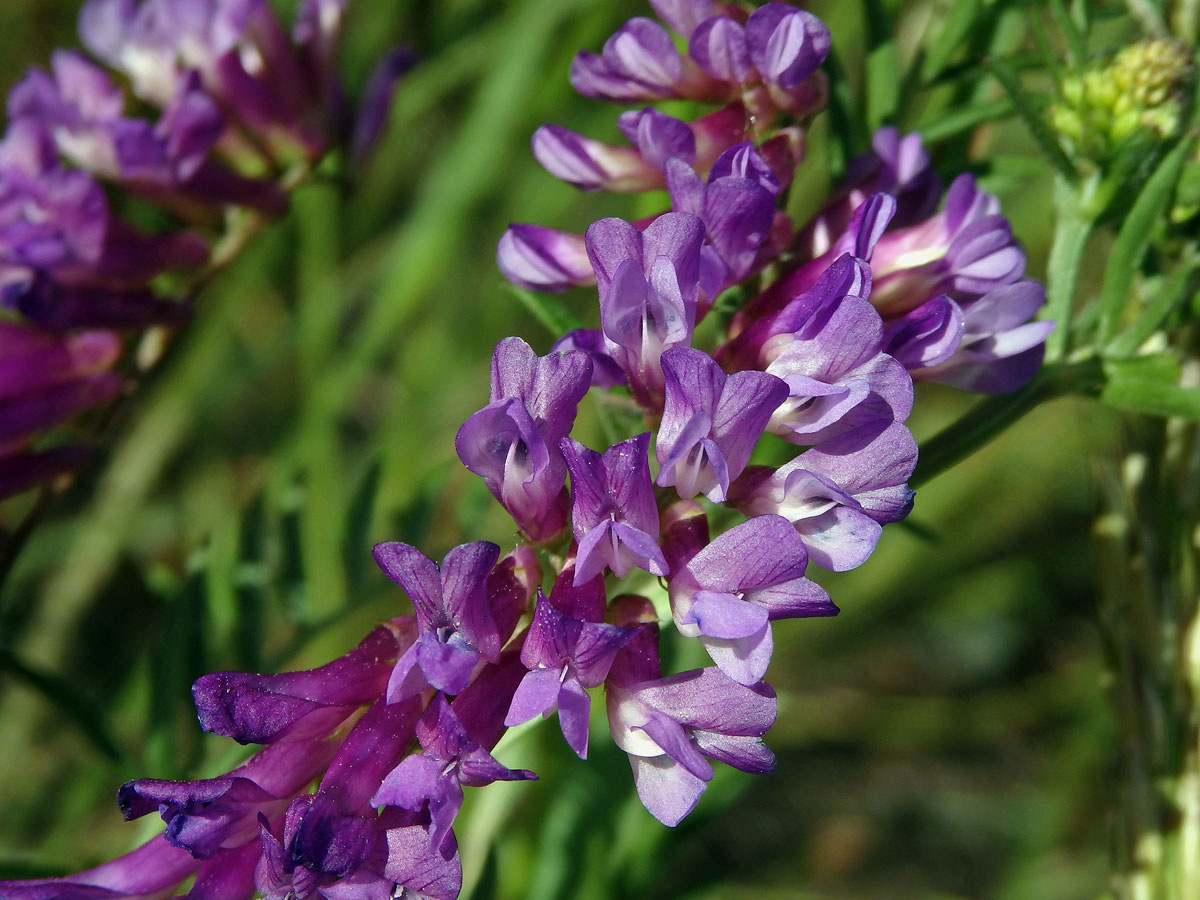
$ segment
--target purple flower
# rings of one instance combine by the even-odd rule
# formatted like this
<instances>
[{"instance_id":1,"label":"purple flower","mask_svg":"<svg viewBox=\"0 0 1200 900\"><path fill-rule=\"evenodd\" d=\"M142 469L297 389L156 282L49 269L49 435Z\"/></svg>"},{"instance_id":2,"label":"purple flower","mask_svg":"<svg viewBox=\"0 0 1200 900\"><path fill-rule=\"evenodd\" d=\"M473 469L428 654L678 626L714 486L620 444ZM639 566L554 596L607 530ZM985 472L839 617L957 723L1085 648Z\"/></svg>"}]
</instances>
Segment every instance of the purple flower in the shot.
<instances>
[{"instance_id":1,"label":"purple flower","mask_svg":"<svg viewBox=\"0 0 1200 900\"><path fill-rule=\"evenodd\" d=\"M627 373L634 396L644 405L654 408L661 407L663 377L659 357L670 347L690 344L700 283L700 250L704 232L703 222L688 213L667 213L652 222L643 234L628 223L611 217L591 224L586 234L587 247L599 290L603 330L610 355Z\"/></svg>"},{"instance_id":2,"label":"purple flower","mask_svg":"<svg viewBox=\"0 0 1200 900\"><path fill-rule=\"evenodd\" d=\"M999 204L995 197L979 189L970 175L961 175L949 187L943 212L918 225L888 232L878 242L871 260L874 282L872 301L886 318L896 317L916 307L936 294L948 291L982 294L994 288L1017 281L1024 273L1025 255L1013 238L1010 224L999 212Z\"/></svg>"},{"instance_id":3,"label":"purple flower","mask_svg":"<svg viewBox=\"0 0 1200 900\"><path fill-rule=\"evenodd\" d=\"M787 397L786 385L771 374L749 371L727 375L705 352L677 346L662 354L662 366L665 378L665 405L655 450L661 468L656 482L660 486L675 486L680 497L687 500L701 492L714 502L723 502L731 482L740 475L773 412Z\"/></svg>"},{"instance_id":4,"label":"purple flower","mask_svg":"<svg viewBox=\"0 0 1200 900\"><path fill-rule=\"evenodd\" d=\"M194 71L219 107L256 134L260 142L284 160L298 152L313 161L328 148L339 113L336 79L330 68L345 3L341 0L307 0L298 16L294 41L287 36L265 0L145 0L139 5L131 0L89 0L80 15L79 30L85 46L97 57L129 77L135 94L159 107L167 107L184 80Z\"/></svg>"},{"instance_id":5,"label":"purple flower","mask_svg":"<svg viewBox=\"0 0 1200 900\"><path fill-rule=\"evenodd\" d=\"M770 619L836 615L838 611L822 588L803 576L809 559L802 538L785 518L770 515L755 517L719 535L672 575L670 587L673 615L681 635L698 638L723 673L742 685L753 685L762 680L769 662L773 646Z\"/></svg>"},{"instance_id":6,"label":"purple flower","mask_svg":"<svg viewBox=\"0 0 1200 900\"><path fill-rule=\"evenodd\" d=\"M774 757L760 740L773 723L777 712L774 694L765 683L751 688L739 684L714 667L661 678L656 653L656 627L647 625L619 654L606 685L608 716L613 739L629 756L638 793L645 807L664 824L674 826L693 809L713 775L709 757L751 773L766 773L774 769Z\"/></svg>"},{"instance_id":7,"label":"purple flower","mask_svg":"<svg viewBox=\"0 0 1200 900\"><path fill-rule=\"evenodd\" d=\"M876 130L872 138L872 151L851 161L844 181L836 187L830 198L797 239L797 249L809 258L819 257L826 253L840 234L844 232L855 212L872 194L885 193L895 198L896 212L890 223L891 228L909 227L928 218L935 210L942 191L941 184L918 133L901 136L895 127L885 126Z\"/></svg>"},{"instance_id":8,"label":"purple flower","mask_svg":"<svg viewBox=\"0 0 1200 900\"><path fill-rule=\"evenodd\" d=\"M413 644L416 630L412 618L394 619L374 630L353 651L325 665L308 671L270 675L222 672L202 676L193 685L192 692L201 726L207 731L233 738L240 743L270 743L282 740L301 740L328 735L358 707L374 701L386 688L397 659Z\"/></svg>"},{"instance_id":9,"label":"purple flower","mask_svg":"<svg viewBox=\"0 0 1200 900\"><path fill-rule=\"evenodd\" d=\"M117 335L104 331L89 331L61 338L15 322L0 321L0 459L14 452L31 436L61 423L79 411L102 405L114 399L121 390L121 378L108 371L121 351Z\"/></svg>"},{"instance_id":10,"label":"purple flower","mask_svg":"<svg viewBox=\"0 0 1200 900\"><path fill-rule=\"evenodd\" d=\"M513 284L535 291L556 291L595 283L583 236L534 225L511 224L497 245L497 264L502 274Z\"/></svg>"},{"instance_id":11,"label":"purple flower","mask_svg":"<svg viewBox=\"0 0 1200 900\"><path fill-rule=\"evenodd\" d=\"M688 124L652 109L622 113L618 126L634 146L622 147L608 145L583 137L557 125L545 125L537 130L532 139L533 154L550 174L585 190L609 190L621 192L636 192L663 186L663 167L669 158L677 157L691 163L696 157L696 137Z\"/></svg>"},{"instance_id":12,"label":"purple flower","mask_svg":"<svg viewBox=\"0 0 1200 900\"><path fill-rule=\"evenodd\" d=\"M615 386L628 384L628 377L618 364L608 353L603 332L597 329L577 329L565 334L555 342L551 349L552 353L578 350L587 353L592 362L592 386L607 390Z\"/></svg>"},{"instance_id":13,"label":"purple flower","mask_svg":"<svg viewBox=\"0 0 1200 900\"><path fill-rule=\"evenodd\" d=\"M746 312L760 300L764 301L752 316L740 320L736 315L731 324L732 338L715 352L716 358L728 369L766 368L772 360L771 351L788 342L793 335L805 327L819 311L832 309L852 299L865 300L872 292L871 270L866 262L847 253L836 259L808 289L789 295L787 302L777 302L783 295L769 289L741 311Z\"/></svg>"},{"instance_id":14,"label":"purple flower","mask_svg":"<svg viewBox=\"0 0 1200 900\"><path fill-rule=\"evenodd\" d=\"M498 763L483 746L471 737L445 697L438 693L417 726L417 737L424 752L408 756L386 777L371 801L374 806L396 806L416 812L427 805L431 819L430 838L435 849L443 851L452 837L451 826L462 804L462 786L481 787L498 780L516 780L535 779L537 775L526 770L510 770Z\"/></svg>"},{"instance_id":15,"label":"purple flower","mask_svg":"<svg viewBox=\"0 0 1200 900\"><path fill-rule=\"evenodd\" d=\"M750 144L741 144L726 151L714 166L706 184L683 159L670 159L666 165L666 179L674 210L698 216L704 223L708 242L726 269L720 281L720 288L742 281L755 267L761 248L768 237L775 214L775 196L779 190L778 181Z\"/></svg>"},{"instance_id":16,"label":"purple flower","mask_svg":"<svg viewBox=\"0 0 1200 900\"><path fill-rule=\"evenodd\" d=\"M506 726L518 725L538 715L546 718L557 708L563 737L582 760L587 757L590 698L584 689L603 684L617 652L634 632L616 626L584 621L561 612L539 591L537 606L521 652L521 663L529 670L515 693L505 722Z\"/></svg>"},{"instance_id":17,"label":"purple flower","mask_svg":"<svg viewBox=\"0 0 1200 900\"><path fill-rule=\"evenodd\" d=\"M466 687L480 661L498 662L501 649L519 618L520 607L508 608L514 604L494 604L488 589L488 576L498 560L499 546L481 541L455 547L447 553L440 567L413 546L399 542L380 543L374 549L375 560L384 573L407 591L416 612L419 636L394 666L387 687L387 702L396 703L430 686L454 695Z\"/></svg>"},{"instance_id":18,"label":"purple flower","mask_svg":"<svg viewBox=\"0 0 1200 900\"><path fill-rule=\"evenodd\" d=\"M690 60L679 54L669 33L661 25L647 18L638 17L630 20L608 39L600 55L581 51L571 64L570 79L572 85L581 95L624 103L688 96L711 99L715 86Z\"/></svg>"},{"instance_id":19,"label":"purple flower","mask_svg":"<svg viewBox=\"0 0 1200 900\"><path fill-rule=\"evenodd\" d=\"M119 900L148 900L161 897L201 867L201 862L155 835L150 841L128 854L94 868L70 876L22 881L0 881L0 895L7 900Z\"/></svg>"},{"instance_id":20,"label":"purple flower","mask_svg":"<svg viewBox=\"0 0 1200 900\"><path fill-rule=\"evenodd\" d=\"M244 764L217 778L180 782L143 779L126 782L118 792L118 803L125 819L133 819L157 811L166 824L165 840L186 850L198 859L208 859L222 849L238 847L257 836L259 814L271 817L283 812L292 796L307 785L329 762L335 746L321 741L285 741L266 747Z\"/></svg>"},{"instance_id":21,"label":"purple flower","mask_svg":"<svg viewBox=\"0 0 1200 900\"><path fill-rule=\"evenodd\" d=\"M950 358L961 344L963 335L963 313L958 304L947 295L941 294L885 324L885 347L887 352L910 371L940 364Z\"/></svg>"},{"instance_id":22,"label":"purple flower","mask_svg":"<svg viewBox=\"0 0 1200 900\"><path fill-rule=\"evenodd\" d=\"M459 431L454 445L465 467L484 478L491 492L533 541L549 540L565 526L568 501L564 488L566 472L558 442L571 431L578 404L590 386L592 373L589 356L582 352L552 353L540 359L526 343L515 337L499 342L493 355L490 405L471 416Z\"/></svg>"},{"instance_id":23,"label":"purple flower","mask_svg":"<svg viewBox=\"0 0 1200 900\"><path fill-rule=\"evenodd\" d=\"M771 338L763 346L762 357L770 361L765 371L785 381L790 394L774 413L766 429L794 443L811 446L860 428L876 433L893 422L904 422L913 403L913 383L903 365L881 350L885 329L878 313L868 300L846 295L839 303L818 308L796 332Z\"/></svg>"},{"instance_id":24,"label":"purple flower","mask_svg":"<svg viewBox=\"0 0 1200 900\"><path fill-rule=\"evenodd\" d=\"M750 467L730 490L730 503L749 516L780 515L792 522L803 540L811 559L829 570L841 571L856 567L868 558L880 536L881 525L904 518L911 507L913 494L906 483L915 466L918 451L911 434L904 426L895 422L865 444L861 433L848 434L806 451L778 469Z\"/></svg>"},{"instance_id":25,"label":"purple flower","mask_svg":"<svg viewBox=\"0 0 1200 900\"><path fill-rule=\"evenodd\" d=\"M930 367L912 372L915 379L940 381L968 390L992 394L1013 391L1028 382L1041 366L1046 338L1056 325L1051 321L1031 321L1044 302L1045 287L1037 282L1025 280L996 288L977 299L964 301L962 309L962 340L951 357L929 363Z\"/></svg>"},{"instance_id":26,"label":"purple flower","mask_svg":"<svg viewBox=\"0 0 1200 900\"><path fill-rule=\"evenodd\" d=\"M573 497L572 526L578 546L574 584L579 585L598 576L607 566L621 579L635 566L660 576L668 574L668 567L657 542L659 526L658 511L650 478L647 456L650 434L644 433L608 448L602 455L569 438L563 438L561 445L570 474Z\"/></svg>"}]
</instances>

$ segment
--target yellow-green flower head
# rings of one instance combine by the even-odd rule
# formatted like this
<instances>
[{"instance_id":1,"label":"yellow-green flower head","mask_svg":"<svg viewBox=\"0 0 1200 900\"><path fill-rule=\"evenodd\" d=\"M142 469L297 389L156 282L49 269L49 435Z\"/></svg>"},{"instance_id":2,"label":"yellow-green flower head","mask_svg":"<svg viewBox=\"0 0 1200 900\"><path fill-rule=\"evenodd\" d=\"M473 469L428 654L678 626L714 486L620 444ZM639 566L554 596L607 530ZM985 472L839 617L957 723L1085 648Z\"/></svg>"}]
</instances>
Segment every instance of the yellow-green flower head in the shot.
<instances>
[{"instance_id":1,"label":"yellow-green flower head","mask_svg":"<svg viewBox=\"0 0 1200 900\"><path fill-rule=\"evenodd\" d=\"M1195 77L1194 63L1187 47L1179 42L1166 39L1147 39L1125 46L1108 62L1068 76L1060 86L1060 99L1050 110L1050 121L1069 149L1102 164L1134 137L1167 140L1178 132Z\"/></svg>"}]
</instances>

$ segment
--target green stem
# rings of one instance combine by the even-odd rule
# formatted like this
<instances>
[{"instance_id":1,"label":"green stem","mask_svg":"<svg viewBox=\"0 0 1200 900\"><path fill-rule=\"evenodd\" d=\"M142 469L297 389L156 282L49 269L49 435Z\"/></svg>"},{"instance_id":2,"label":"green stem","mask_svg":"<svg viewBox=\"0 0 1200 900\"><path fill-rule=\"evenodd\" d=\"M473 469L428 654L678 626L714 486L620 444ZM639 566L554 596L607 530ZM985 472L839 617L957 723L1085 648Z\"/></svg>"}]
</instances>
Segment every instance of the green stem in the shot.
<instances>
[{"instance_id":1,"label":"green stem","mask_svg":"<svg viewBox=\"0 0 1200 900\"><path fill-rule=\"evenodd\" d=\"M1099 359L1089 359L1079 363L1048 365L1026 386L1012 393L991 397L979 403L960 419L923 444L916 470L909 483L914 489L928 482L989 442L1042 402L1057 396L1073 393L1092 395L1097 393L1103 381L1103 374Z\"/></svg>"}]
</instances>

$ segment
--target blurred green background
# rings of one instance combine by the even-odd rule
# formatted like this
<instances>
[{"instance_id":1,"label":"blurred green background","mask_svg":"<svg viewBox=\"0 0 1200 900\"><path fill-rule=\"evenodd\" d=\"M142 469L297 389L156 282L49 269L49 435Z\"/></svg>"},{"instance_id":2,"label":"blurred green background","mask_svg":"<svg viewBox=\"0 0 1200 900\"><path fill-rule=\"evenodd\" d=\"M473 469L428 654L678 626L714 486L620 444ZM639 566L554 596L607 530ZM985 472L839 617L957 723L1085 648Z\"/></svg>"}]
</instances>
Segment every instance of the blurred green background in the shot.
<instances>
[{"instance_id":1,"label":"blurred green background","mask_svg":"<svg viewBox=\"0 0 1200 900\"><path fill-rule=\"evenodd\" d=\"M544 353L553 337L528 314L494 268L494 244L510 220L580 231L605 214L632 217L661 208L661 199L581 194L546 175L527 152L532 130L550 120L603 139L617 139L616 108L576 97L566 75L577 49L597 49L624 19L648 11L636 0L352 0L343 71L357 90L380 51L402 40L425 60L403 83L387 133L353 186L329 178L302 188L287 219L271 227L204 293L201 314L165 367L124 405L99 464L52 508L0 600L0 877L68 873L129 849L160 823L122 823L112 797L124 779L218 774L245 752L198 733L187 686L206 670L304 668L346 651L376 620L406 611L404 595L373 568L370 545L393 538L419 544L433 557L467 539L513 544L511 528L480 482L461 469L451 443L458 424L486 401L489 352L498 338L518 333ZM858 572L819 577L843 609L836 619L781 623L770 677L780 694L780 720L768 738L780 761L772 777L721 772L696 812L674 831L659 826L637 803L624 756L594 732L592 760L575 760L552 725L523 731L502 745L502 760L541 772L543 781L470 792L460 833L471 898L1094 898L1105 891L1112 736L1095 620L1091 458L1113 447L1116 422L1095 405L1059 400L1031 414L992 446L920 490L910 525L890 527L876 555ZM848 89L868 116L877 99L863 86L872 31L897 27L882 64L919 71L933 48L946 54L944 83L904 82L898 125L927 129L943 176L970 169L998 194L1039 275L1050 233L1050 174L1015 121L964 128L1001 95L977 63L982 54L1021 55L1039 4L986 3L988 28L939 45L958 2L809 3L830 25ZM73 38L77 0L9 0L0 7L0 67L5 85ZM813 209L829 186L830 130L825 114L813 125L792 208ZM971 396L922 385L911 424L920 441L970 408ZM564 298L578 315L593 318L594 292Z\"/></svg>"}]
</instances>

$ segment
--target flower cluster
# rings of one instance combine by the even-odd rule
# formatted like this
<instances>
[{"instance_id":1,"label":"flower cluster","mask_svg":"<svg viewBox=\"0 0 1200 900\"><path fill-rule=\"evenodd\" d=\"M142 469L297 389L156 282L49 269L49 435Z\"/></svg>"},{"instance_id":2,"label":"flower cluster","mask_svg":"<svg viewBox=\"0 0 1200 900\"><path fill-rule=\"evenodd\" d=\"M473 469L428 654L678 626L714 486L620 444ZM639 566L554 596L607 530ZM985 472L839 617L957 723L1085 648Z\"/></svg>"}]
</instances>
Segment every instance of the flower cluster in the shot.
<instances>
[{"instance_id":1,"label":"flower cluster","mask_svg":"<svg viewBox=\"0 0 1200 900\"><path fill-rule=\"evenodd\" d=\"M203 728L264 749L225 776L192 782L134 781L121 788L120 804L128 818L158 811L167 833L124 859L66 879L0 883L0 894L21 899L161 896L194 873L190 897L454 898L462 881L453 828L466 788L536 777L491 755L505 729L556 712L566 744L581 758L588 756L592 690L603 690L612 740L628 755L638 795L655 818L674 826L695 807L720 762L753 774L771 771L775 760L762 741L776 718L776 696L766 681L778 619L836 616L838 607L810 576L809 563L840 572L864 563L889 524L909 513L916 445L907 427L915 378L934 378L983 391L1012 389L1033 375L1049 323L1027 323L1040 303L1041 286L1022 279L1025 260L993 198L960 177L936 213L941 188L919 139L884 128L814 220L799 228L781 210L799 159L803 124L822 102L829 33L813 15L776 2L745 13L707 0L656 0L655 9L689 46L684 55L666 28L646 18L630 21L596 54L579 55L571 79L582 93L621 102L683 97L722 105L691 124L647 108L620 117L631 147L609 148L549 125L534 137L534 152L549 170L584 188L668 189L673 208L638 224L603 218L579 237L528 224L511 227L499 244L499 265L519 285L546 289L595 284L601 327L567 333L543 356L515 336L499 343L493 356L489 402L462 425L455 442L459 456L513 519L523 541L507 555L488 541L456 546L438 564L407 543L377 545L375 562L412 600L416 615L382 624L355 651L317 670L271 676L219 672L196 681L194 697ZM598 451L573 437L579 405L591 389L626 393L646 428ZM662 671L658 631L668 623L700 644L713 664L676 674ZM694 345L697 324L733 285L750 300L730 314L722 343L711 352Z\"/></svg>"},{"instance_id":2,"label":"flower cluster","mask_svg":"<svg viewBox=\"0 0 1200 900\"><path fill-rule=\"evenodd\" d=\"M289 37L265 0L89 0L79 18L79 32L90 56L74 49L55 52L49 71L34 67L7 97L8 126L0 145L0 301L7 312L0 347L0 367L9 372L0 401L0 498L81 464L87 452L80 446L31 449L32 439L84 409L106 404L120 392L123 382L112 370L121 355L123 332L182 324L190 314L186 299L177 296L227 259L239 238L258 222L286 210L288 190L340 140L347 129L345 103L333 63L346 0L305 0ZM359 142L365 146L377 130L405 55L397 53L386 59L361 111ZM154 235L141 232L115 211L105 185L157 207L167 225ZM124 77L131 96L95 59Z\"/></svg>"}]
</instances>

